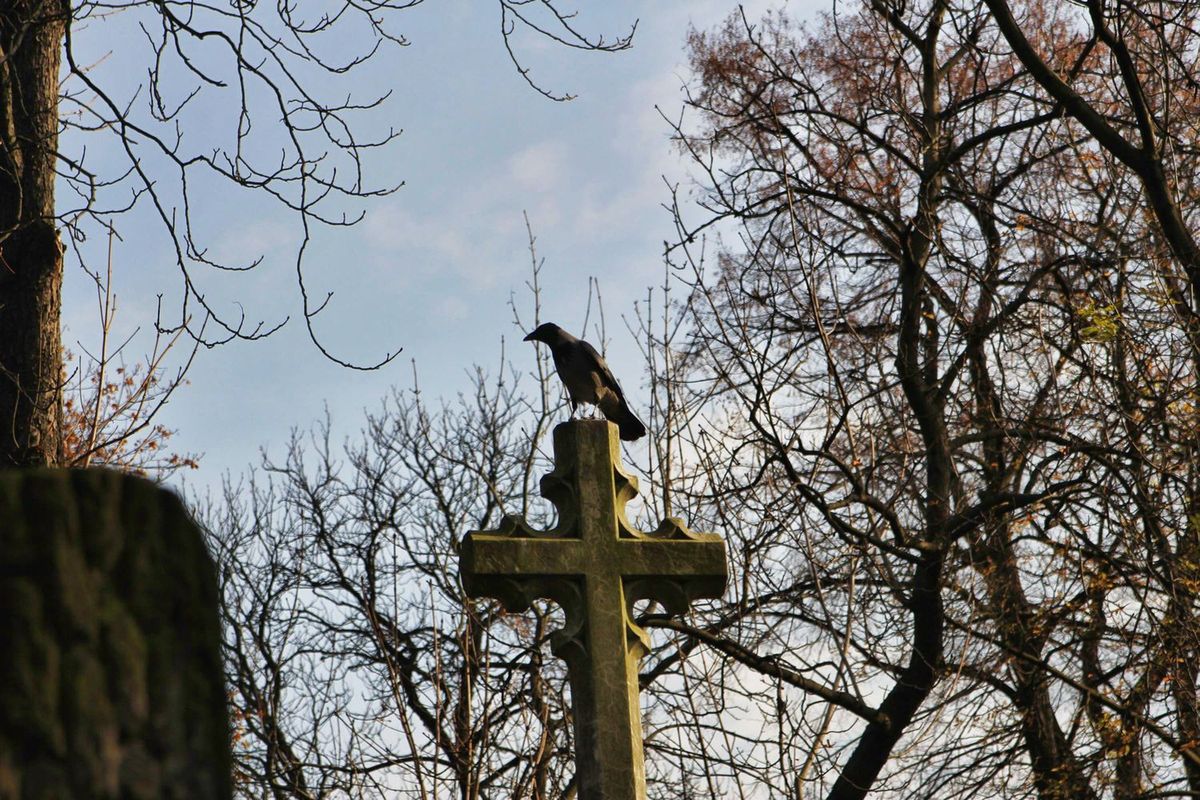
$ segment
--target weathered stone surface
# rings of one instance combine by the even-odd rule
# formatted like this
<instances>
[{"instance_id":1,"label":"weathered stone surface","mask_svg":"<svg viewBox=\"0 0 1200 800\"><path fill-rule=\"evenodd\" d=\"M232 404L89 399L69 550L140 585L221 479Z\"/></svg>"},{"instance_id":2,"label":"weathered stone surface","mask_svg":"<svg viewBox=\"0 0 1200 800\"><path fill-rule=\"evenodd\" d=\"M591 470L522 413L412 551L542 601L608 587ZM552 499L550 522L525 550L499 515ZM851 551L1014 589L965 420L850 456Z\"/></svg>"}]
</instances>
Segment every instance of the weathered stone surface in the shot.
<instances>
[{"instance_id":1,"label":"weathered stone surface","mask_svg":"<svg viewBox=\"0 0 1200 800\"><path fill-rule=\"evenodd\" d=\"M175 495L144 480L105 470L20 470L0 473L0 800L89 798L222 800L231 796L228 724L220 658L216 576L199 531Z\"/></svg>"},{"instance_id":2,"label":"weathered stone surface","mask_svg":"<svg viewBox=\"0 0 1200 800\"><path fill-rule=\"evenodd\" d=\"M566 627L554 635L551 648L568 663L575 723L577 778L581 800L642 800L645 796L644 756L638 695L638 667L649 646L648 635L632 621L632 605L640 599L655 599L673 613L683 613L693 599L722 596L728 578L724 542L715 534L690 532L678 518L665 519L654 532L636 531L627 520L625 506L637 493L636 479L622 470L617 427L603 420L573 420L554 429L555 470L542 479L541 491L558 510L558 525L551 531L534 530L518 517L506 517L497 531L470 532L463 542L460 565L463 585L470 597L497 597L509 611L525 610L535 598L551 598L565 609Z\"/></svg>"}]
</instances>

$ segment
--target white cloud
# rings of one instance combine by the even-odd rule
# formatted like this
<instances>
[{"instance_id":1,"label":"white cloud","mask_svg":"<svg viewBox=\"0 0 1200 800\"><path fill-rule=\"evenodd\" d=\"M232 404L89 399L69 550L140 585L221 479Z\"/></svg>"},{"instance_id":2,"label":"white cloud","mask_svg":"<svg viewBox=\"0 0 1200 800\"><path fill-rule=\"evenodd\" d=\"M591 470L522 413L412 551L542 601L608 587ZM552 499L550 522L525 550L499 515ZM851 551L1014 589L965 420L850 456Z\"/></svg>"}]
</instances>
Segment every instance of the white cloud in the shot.
<instances>
[{"instance_id":1,"label":"white cloud","mask_svg":"<svg viewBox=\"0 0 1200 800\"><path fill-rule=\"evenodd\" d=\"M520 188L532 192L548 192L556 190L562 185L564 174L568 168L568 150L566 144L559 140L547 140L530 146L516 153L508 161L509 178Z\"/></svg>"},{"instance_id":2,"label":"white cloud","mask_svg":"<svg viewBox=\"0 0 1200 800\"><path fill-rule=\"evenodd\" d=\"M391 286L441 285L445 291L468 293L507 285L512 276L497 265L497 254L512 242L521 223L520 210L501 205L502 196L491 193L482 185L455 197L451 208L431 207L410 212L403 197L373 209L363 223L366 240L371 252L371 261Z\"/></svg>"},{"instance_id":3,"label":"white cloud","mask_svg":"<svg viewBox=\"0 0 1200 800\"><path fill-rule=\"evenodd\" d=\"M468 258L471 252L460 226L447 226L440 217L432 215L416 215L406 209L400 201L393 201L371 210L364 221L366 237L371 246L381 251L423 252L440 260L455 262Z\"/></svg>"}]
</instances>

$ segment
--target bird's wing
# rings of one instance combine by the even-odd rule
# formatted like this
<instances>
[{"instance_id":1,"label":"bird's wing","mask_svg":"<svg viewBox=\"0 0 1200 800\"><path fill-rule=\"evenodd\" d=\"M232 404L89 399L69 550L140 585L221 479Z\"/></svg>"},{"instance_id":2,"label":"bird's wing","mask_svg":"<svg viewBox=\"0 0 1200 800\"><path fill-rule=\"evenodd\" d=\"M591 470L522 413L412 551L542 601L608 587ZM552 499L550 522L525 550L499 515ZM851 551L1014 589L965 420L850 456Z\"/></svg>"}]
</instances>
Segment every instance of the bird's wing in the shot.
<instances>
[{"instance_id":1,"label":"bird's wing","mask_svg":"<svg viewBox=\"0 0 1200 800\"><path fill-rule=\"evenodd\" d=\"M581 349L586 358L592 362L591 366L600 374L605 386L615 392L620 399L624 400L623 393L617 381L601 355L591 344L584 340L580 340Z\"/></svg>"},{"instance_id":2,"label":"bird's wing","mask_svg":"<svg viewBox=\"0 0 1200 800\"><path fill-rule=\"evenodd\" d=\"M606 418L618 425L621 439L632 441L646 435L646 428L629 407L618 383L601 355L589 343L581 340L579 353L584 357L579 360L589 362L590 369L600 376L601 382L612 393L607 395L599 394L595 401L600 407Z\"/></svg>"}]
</instances>

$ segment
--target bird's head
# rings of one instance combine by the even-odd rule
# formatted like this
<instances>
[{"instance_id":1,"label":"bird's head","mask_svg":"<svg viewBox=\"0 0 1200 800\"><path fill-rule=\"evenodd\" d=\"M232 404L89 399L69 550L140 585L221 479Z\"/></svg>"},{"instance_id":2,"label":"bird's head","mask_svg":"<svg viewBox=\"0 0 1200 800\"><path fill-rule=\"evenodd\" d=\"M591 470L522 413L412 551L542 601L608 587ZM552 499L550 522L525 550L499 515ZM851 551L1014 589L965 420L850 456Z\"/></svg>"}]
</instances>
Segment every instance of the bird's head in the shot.
<instances>
[{"instance_id":1,"label":"bird's head","mask_svg":"<svg viewBox=\"0 0 1200 800\"><path fill-rule=\"evenodd\" d=\"M540 325L533 331L524 337L523 341L539 341L547 344L552 345L560 341L567 336L566 332L556 324L547 322Z\"/></svg>"}]
</instances>

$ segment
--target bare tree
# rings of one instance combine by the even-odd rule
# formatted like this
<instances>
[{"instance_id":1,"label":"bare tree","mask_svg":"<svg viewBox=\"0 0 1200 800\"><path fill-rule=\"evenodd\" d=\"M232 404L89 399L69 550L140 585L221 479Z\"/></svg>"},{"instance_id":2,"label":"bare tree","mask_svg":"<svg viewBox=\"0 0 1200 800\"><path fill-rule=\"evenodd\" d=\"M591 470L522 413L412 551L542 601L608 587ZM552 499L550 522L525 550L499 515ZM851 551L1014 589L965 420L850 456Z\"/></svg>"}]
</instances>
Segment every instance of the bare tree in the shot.
<instances>
[{"instance_id":1,"label":"bare tree","mask_svg":"<svg viewBox=\"0 0 1200 800\"><path fill-rule=\"evenodd\" d=\"M191 187L211 180L262 193L296 214L302 230L295 254L300 314L318 351L340 364L363 368L327 351L312 325L330 297L311 297L304 276L306 249L318 227L351 225L362 216L357 204L396 188L368 182L363 159L395 138L395 130L363 130L362 116L383 102L384 96L359 97L345 89L366 61L405 40L395 30L400 13L420 0L377 0L336 4L179 1L17 0L0 9L0 290L0 462L11 465L61 463L62 352L59 325L64 252L59 230L76 239L113 228L113 218L137 206L159 221L172 249L179 278L179 304L154 321L165 337L180 332L201 346L265 337L284 321L247 320L238 307L231 311L211 301L199 282L203 272L246 271L258 263L253 253L230 263L215 258L199 225ZM522 77L556 100L569 97L543 88L520 61L510 39L521 30L579 50L617 51L630 46L632 33L611 40L585 33L575 17L550 0L534 3L497 0L502 37ZM80 61L81 42L123 24L145 48L147 78L130 101L97 80L90 64ZM125 165L101 172L86 156L106 146L122 156ZM323 97L312 76L328 80L331 87ZM388 362L396 353L386 352L375 365ZM55 197L56 186L66 187L65 197Z\"/></svg>"},{"instance_id":2,"label":"bare tree","mask_svg":"<svg viewBox=\"0 0 1200 800\"><path fill-rule=\"evenodd\" d=\"M1194 178L1188 168L1195 156L1194 123L1198 80L1196 28L1200 7L1188 0L1136 3L1119 0L1087 0L1078 4L1078 14L1068 40L1051 43L1067 47L1046 52L1035 32L1040 22L1036 4L1023 9L1004 0L987 0L987 5L1011 50L1048 97L1044 99L1077 120L1102 150L1136 178L1142 189L1145 207L1153 214L1157 230L1175 265L1175 281L1188 287L1182 298L1193 316L1200 307L1200 248L1195 231ZM1063 59L1063 50L1090 54L1092 59Z\"/></svg>"},{"instance_id":3,"label":"bare tree","mask_svg":"<svg viewBox=\"0 0 1200 800\"><path fill-rule=\"evenodd\" d=\"M936 0L918 5L871 2L827 16L811 33L774 14L755 25L736 14L720 31L693 36L695 127L678 131L700 174L702 216L689 220L681 209L676 262L690 275L691 369L675 390L704 406L679 433L697 456L687 490L730 533L743 577L731 608L695 636L726 659L722 679L708 685L714 710L752 701L768 680L777 700L756 700L771 723L759 737L719 736L716 716L677 752L697 780L733 771L747 781L840 799L878 793L1079 797L1193 794L1196 622L1191 591L1195 349L1159 220L1138 182L1058 101L1048 99L985 8ZM1068 72L1105 85L1120 77L1081 35L1073 9L1029 3L1026 34ZM1179 144L1174 170L1190 176L1192 145ZM1189 181L1178 182L1180 208L1194 208ZM1171 84L1177 101L1188 97L1190 82Z\"/></svg>"},{"instance_id":4,"label":"bare tree","mask_svg":"<svg viewBox=\"0 0 1200 800\"><path fill-rule=\"evenodd\" d=\"M500 514L521 508L520 490L535 467L525 401L509 374L478 374L473 392L442 408L428 408L417 391L397 391L368 422L362 439L335 453L324 426L293 442L283 463L267 462L263 473L231 486L205 517L223 575L231 702L238 711L237 781L244 796L311 797L565 797L570 774L563 670L541 650L555 618L542 607L531 616L504 616L496 606L466 603L457 581L456 545L464 531L497 524Z\"/></svg>"}]
</instances>

